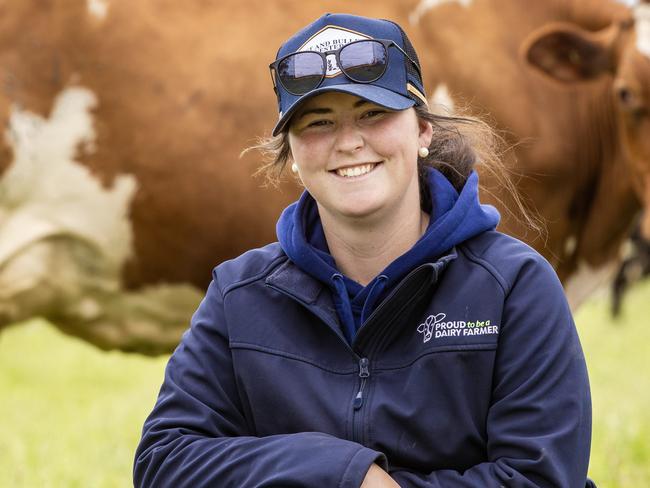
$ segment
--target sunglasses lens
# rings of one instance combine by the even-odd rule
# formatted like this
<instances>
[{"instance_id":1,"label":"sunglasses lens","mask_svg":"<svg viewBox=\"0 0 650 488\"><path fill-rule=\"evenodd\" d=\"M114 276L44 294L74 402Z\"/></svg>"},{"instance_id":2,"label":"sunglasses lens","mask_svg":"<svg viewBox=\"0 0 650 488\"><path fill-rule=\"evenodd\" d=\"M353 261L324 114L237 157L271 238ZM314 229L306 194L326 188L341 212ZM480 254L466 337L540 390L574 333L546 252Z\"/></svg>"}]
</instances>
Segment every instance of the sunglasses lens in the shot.
<instances>
[{"instance_id":1,"label":"sunglasses lens","mask_svg":"<svg viewBox=\"0 0 650 488\"><path fill-rule=\"evenodd\" d=\"M388 63L388 58L386 50L383 44L376 41L359 41L347 45L342 48L339 53L340 66L347 76L358 82L371 82L381 77L385 71Z\"/></svg>"},{"instance_id":2,"label":"sunglasses lens","mask_svg":"<svg viewBox=\"0 0 650 488\"><path fill-rule=\"evenodd\" d=\"M295 95L301 95L310 91L319 85L324 76L324 70L323 59L319 54L312 52L305 52L301 53L295 53L283 60L277 67L277 72L283 86L291 93Z\"/></svg>"}]
</instances>

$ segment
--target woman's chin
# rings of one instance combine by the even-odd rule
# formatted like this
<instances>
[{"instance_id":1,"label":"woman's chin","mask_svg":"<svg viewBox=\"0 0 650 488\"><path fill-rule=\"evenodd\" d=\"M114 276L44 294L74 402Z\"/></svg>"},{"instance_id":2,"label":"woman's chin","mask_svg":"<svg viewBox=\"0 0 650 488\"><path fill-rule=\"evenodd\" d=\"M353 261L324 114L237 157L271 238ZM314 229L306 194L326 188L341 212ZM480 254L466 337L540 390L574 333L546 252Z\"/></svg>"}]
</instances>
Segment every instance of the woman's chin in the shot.
<instances>
[{"instance_id":1,"label":"woman's chin","mask_svg":"<svg viewBox=\"0 0 650 488\"><path fill-rule=\"evenodd\" d=\"M342 217L349 220L366 221L370 222L380 214L383 207L380 202L374 201L357 201L347 206L338 208L336 213Z\"/></svg>"}]
</instances>

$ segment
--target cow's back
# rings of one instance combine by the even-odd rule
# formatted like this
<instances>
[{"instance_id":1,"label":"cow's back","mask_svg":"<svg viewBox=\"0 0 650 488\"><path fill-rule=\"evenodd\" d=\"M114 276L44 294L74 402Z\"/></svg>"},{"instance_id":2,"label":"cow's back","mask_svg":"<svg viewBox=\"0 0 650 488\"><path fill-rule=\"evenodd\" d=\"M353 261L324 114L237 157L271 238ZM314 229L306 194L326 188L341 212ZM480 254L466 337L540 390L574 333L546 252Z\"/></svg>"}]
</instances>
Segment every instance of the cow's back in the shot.
<instances>
[{"instance_id":1,"label":"cow's back","mask_svg":"<svg viewBox=\"0 0 650 488\"><path fill-rule=\"evenodd\" d=\"M74 86L88 90L96 100L86 108L92 116L92 142L81 141L73 161L87 168L108 192L124 174L134 178L136 190L129 198L128 219L133 231L131 256L125 263L126 281L130 287L159 281L190 282L205 286L212 266L245 250L275 240L274 225L282 208L297 196L298 186L289 181L281 189L261 188L265 179L251 177L260 164L260 155L254 152L240 158L240 151L254 143L257 136L268 135L278 115L267 68L282 40L327 9L395 18L399 11L408 13L408 6L389 1L371 8L342 2L255 1L251 2L190 0L186 2L143 0L131 2L106 2L105 15L91 10L85 0L32 3L15 0L4 7L0 61L4 74L4 89L0 95L0 111L7 125L16 109L36 114L47 121L56 105L57 96ZM0 169L6 169L13 159L11 144L7 144L1 154Z\"/></svg>"}]
</instances>

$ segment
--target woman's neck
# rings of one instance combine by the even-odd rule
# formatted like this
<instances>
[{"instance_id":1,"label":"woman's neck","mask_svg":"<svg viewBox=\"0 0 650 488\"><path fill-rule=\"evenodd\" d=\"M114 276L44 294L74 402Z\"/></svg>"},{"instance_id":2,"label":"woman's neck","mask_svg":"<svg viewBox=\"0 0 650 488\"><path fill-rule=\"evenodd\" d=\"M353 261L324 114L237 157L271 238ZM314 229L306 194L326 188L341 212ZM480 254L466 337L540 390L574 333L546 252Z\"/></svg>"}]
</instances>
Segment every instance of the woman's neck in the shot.
<instances>
[{"instance_id":1,"label":"woman's neck","mask_svg":"<svg viewBox=\"0 0 650 488\"><path fill-rule=\"evenodd\" d=\"M398 213L388 218L382 218L370 223L362 220L348 220L342 221L319 208L323 229L328 245L330 253L336 262L339 271L350 278L365 286L393 261L408 251L424 233L429 223L429 215L418 208L416 212L411 211L404 215Z\"/></svg>"}]
</instances>

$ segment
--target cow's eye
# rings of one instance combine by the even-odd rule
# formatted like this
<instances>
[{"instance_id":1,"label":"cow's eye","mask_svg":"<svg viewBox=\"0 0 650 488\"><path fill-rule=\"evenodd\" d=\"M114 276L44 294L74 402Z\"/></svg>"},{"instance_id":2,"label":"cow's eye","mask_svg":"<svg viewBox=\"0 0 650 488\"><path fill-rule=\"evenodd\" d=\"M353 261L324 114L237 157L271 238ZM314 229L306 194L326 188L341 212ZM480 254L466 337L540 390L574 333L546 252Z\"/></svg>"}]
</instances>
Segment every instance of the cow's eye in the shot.
<instances>
[{"instance_id":1,"label":"cow's eye","mask_svg":"<svg viewBox=\"0 0 650 488\"><path fill-rule=\"evenodd\" d=\"M633 97L632 93L627 87L623 86L618 88L617 93L619 101L624 105L627 105L632 101Z\"/></svg>"},{"instance_id":2,"label":"cow's eye","mask_svg":"<svg viewBox=\"0 0 650 488\"><path fill-rule=\"evenodd\" d=\"M642 99L636 91L624 83L618 83L615 87L615 95L619 104L622 109L631 114L637 116L644 112L645 112Z\"/></svg>"}]
</instances>

